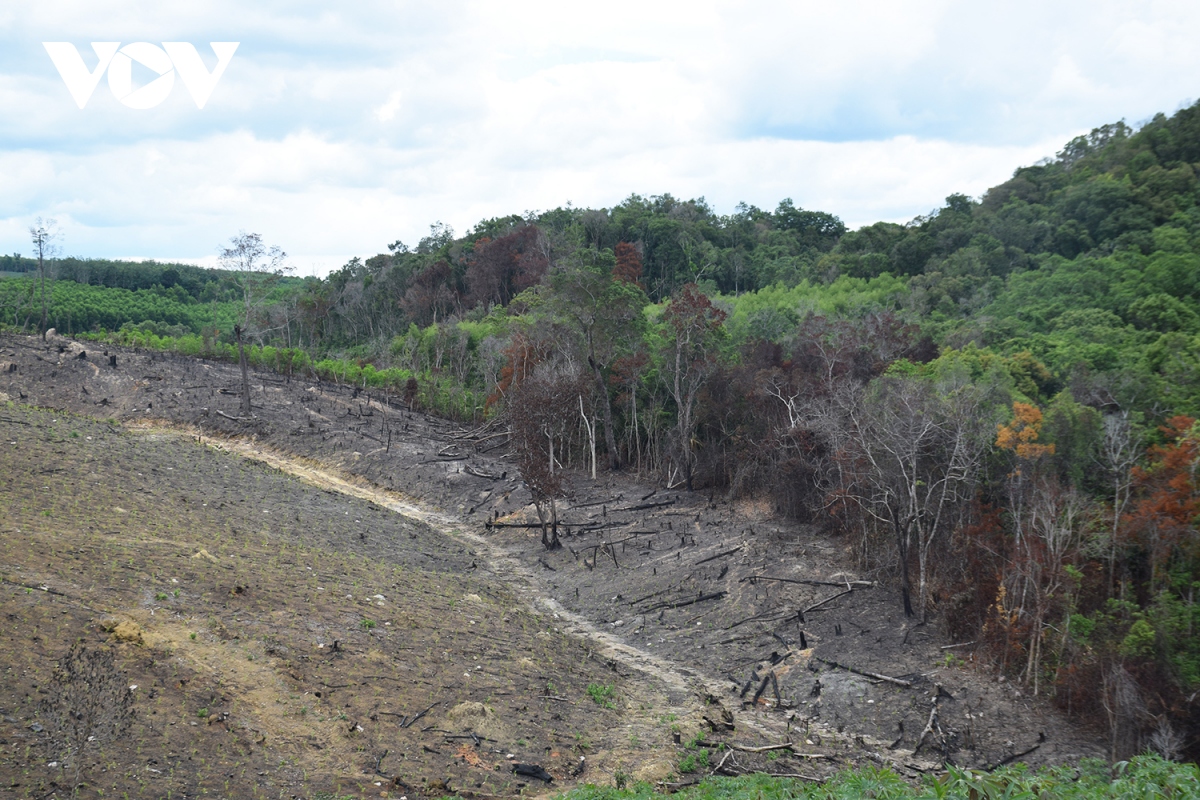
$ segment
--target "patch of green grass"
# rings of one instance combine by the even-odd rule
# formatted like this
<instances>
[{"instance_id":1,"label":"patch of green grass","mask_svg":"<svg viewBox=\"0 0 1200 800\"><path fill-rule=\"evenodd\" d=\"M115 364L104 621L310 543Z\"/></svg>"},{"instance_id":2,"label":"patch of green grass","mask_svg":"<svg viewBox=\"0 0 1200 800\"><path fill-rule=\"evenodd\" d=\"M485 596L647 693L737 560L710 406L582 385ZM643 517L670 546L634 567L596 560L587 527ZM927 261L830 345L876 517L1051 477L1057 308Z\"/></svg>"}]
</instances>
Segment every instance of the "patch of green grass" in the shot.
<instances>
[{"instance_id":1,"label":"patch of green grass","mask_svg":"<svg viewBox=\"0 0 1200 800\"><path fill-rule=\"evenodd\" d=\"M1097 759L1084 759L1078 765L1030 769L1020 763L988 772L950 768L942 777L927 777L921 785L912 785L890 770L870 766L844 771L823 783L817 784L760 774L731 778L708 778L673 795L658 793L650 784L636 783L623 788L584 786L560 796L557 800L856 800L867 797L883 800L991 800L1020 797L1062 800L1100 800L1135 797L1197 798L1200 781L1200 766L1167 761L1156 755L1145 755L1111 766ZM691 753L680 761L677 769L682 775L703 769L699 753Z\"/></svg>"},{"instance_id":2,"label":"patch of green grass","mask_svg":"<svg viewBox=\"0 0 1200 800\"><path fill-rule=\"evenodd\" d=\"M360 621L360 627L366 630L370 630L376 627L376 622L372 620L365 618Z\"/></svg>"},{"instance_id":3,"label":"patch of green grass","mask_svg":"<svg viewBox=\"0 0 1200 800\"><path fill-rule=\"evenodd\" d=\"M597 704L605 708L616 709L615 696L615 689L613 685L609 684L599 684L593 683L588 685L586 691L589 697Z\"/></svg>"}]
</instances>

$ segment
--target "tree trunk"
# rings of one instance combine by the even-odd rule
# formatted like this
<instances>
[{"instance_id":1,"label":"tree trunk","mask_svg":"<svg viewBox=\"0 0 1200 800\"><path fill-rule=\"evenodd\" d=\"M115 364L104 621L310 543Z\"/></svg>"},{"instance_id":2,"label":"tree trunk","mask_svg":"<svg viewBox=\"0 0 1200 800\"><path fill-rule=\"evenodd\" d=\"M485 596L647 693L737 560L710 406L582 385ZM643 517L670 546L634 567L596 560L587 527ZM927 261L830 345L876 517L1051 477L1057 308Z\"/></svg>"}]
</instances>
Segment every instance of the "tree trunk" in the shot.
<instances>
[{"instance_id":1,"label":"tree trunk","mask_svg":"<svg viewBox=\"0 0 1200 800\"><path fill-rule=\"evenodd\" d=\"M40 279L40 288L42 312L41 317L41 327L43 342L46 338L47 324L47 307L45 289L45 275L44 258L42 249L39 245L39 255L38 255Z\"/></svg>"},{"instance_id":2,"label":"tree trunk","mask_svg":"<svg viewBox=\"0 0 1200 800\"><path fill-rule=\"evenodd\" d=\"M608 450L610 469L614 471L620 468L621 463L615 439L612 411L608 393L604 383L601 371L594 358L589 357L588 361L592 368L598 393L602 400L602 406L604 421L604 427L605 443Z\"/></svg>"},{"instance_id":3,"label":"tree trunk","mask_svg":"<svg viewBox=\"0 0 1200 800\"><path fill-rule=\"evenodd\" d=\"M585 412L582 395L579 395L579 407L582 420L588 435L590 449L591 465L591 477L594 481L597 476L597 463L596 448L595 425L594 419L589 419Z\"/></svg>"},{"instance_id":4,"label":"tree trunk","mask_svg":"<svg viewBox=\"0 0 1200 800\"><path fill-rule=\"evenodd\" d=\"M894 511L891 511L894 529L897 537L897 542L901 571L901 588L903 604L906 617L910 618L915 616L911 601L911 583L909 559L910 542L908 529L911 523L906 522L902 523Z\"/></svg>"},{"instance_id":5,"label":"tree trunk","mask_svg":"<svg viewBox=\"0 0 1200 800\"><path fill-rule=\"evenodd\" d=\"M248 370L242 337L242 330L240 325L235 325L234 330L237 342L242 378L242 415L249 418L252 414L251 405L250 388L248 378Z\"/></svg>"}]
</instances>

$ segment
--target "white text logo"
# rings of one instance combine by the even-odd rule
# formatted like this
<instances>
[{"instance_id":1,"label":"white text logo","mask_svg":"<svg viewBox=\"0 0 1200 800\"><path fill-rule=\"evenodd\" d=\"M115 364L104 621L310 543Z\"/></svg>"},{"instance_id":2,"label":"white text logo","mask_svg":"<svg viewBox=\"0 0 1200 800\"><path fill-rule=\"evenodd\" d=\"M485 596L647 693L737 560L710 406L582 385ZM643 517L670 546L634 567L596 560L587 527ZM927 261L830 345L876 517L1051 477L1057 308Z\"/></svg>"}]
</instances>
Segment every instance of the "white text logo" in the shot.
<instances>
[{"instance_id":1,"label":"white text logo","mask_svg":"<svg viewBox=\"0 0 1200 800\"><path fill-rule=\"evenodd\" d=\"M238 42L210 42L218 62L212 72L208 71L195 47L188 42L163 42L161 47L145 42L135 42L122 47L120 42L92 42L92 48L98 59L96 69L89 70L75 46L67 42L44 42L43 44L79 108L84 108L106 70L109 86L115 97L126 106L137 109L148 109L159 105L171 93L177 72L199 109L203 108L238 47ZM133 85L133 61L159 75L148 83L135 89Z\"/></svg>"}]
</instances>

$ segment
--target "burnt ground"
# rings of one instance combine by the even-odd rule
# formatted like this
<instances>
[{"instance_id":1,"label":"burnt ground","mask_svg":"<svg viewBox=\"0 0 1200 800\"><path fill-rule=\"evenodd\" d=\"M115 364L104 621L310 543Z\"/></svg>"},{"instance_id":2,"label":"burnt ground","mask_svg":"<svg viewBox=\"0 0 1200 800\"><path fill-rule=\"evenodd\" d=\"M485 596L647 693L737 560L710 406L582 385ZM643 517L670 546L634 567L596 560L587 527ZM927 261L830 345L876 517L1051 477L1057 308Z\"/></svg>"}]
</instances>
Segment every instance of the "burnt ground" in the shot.
<instances>
[{"instance_id":1,"label":"burnt ground","mask_svg":"<svg viewBox=\"0 0 1200 800\"><path fill-rule=\"evenodd\" d=\"M854 572L846 543L774 516L768 503L740 502L648 485L627 474L575 475L573 498L562 506L564 549L546 553L532 527L533 511L497 429L471 431L350 388L269 374L253 375L254 420L239 421L238 372L232 365L108 347L118 366L80 342L0 337L0 389L15 405L0 416L45 415L30 406L72 413L58 422L0 422L4 436L50 437L49 453L6 444L2 501L24 509L0 522L7 540L55 549L65 530L78 530L80 547L119 546L97 536L114 507L143 502L136 533L123 546L149 558L168 518L189 549L206 541L257 548L229 565L252 590L231 600L223 583L206 590L229 608L211 606L205 636L241 643L292 630L288 654L310 649L336 625L341 642L401 639L388 630L355 628L366 608L362 598L381 593L396 615L418 615L419 630L448 644L426 644L426 657L406 666L421 673L455 668L428 661L439 647L458 663L487 653L500 681L513 681L510 705L445 675L430 703L490 702L497 723L522 732L533 704L541 703L543 728L518 737L564 785L579 754L590 756L583 780L606 781L615 773L663 779L685 758L720 740L747 746L793 741L808 757L735 751L724 765L820 776L846 763L879 762L914 776L946 762L982 768L1019 756L1028 763L1061 763L1104 754L1101 734L1070 722L1043 700L971 666L971 647L951 647L936 625L905 620L896 590ZM410 793L456 764L451 787L499 795L521 790L512 776L489 763L491 782L467 780L482 768L424 751L448 749L385 721L375 733L369 725L351 735L376 737L327 756L321 784L374 789L372 756L404 754ZM96 609L122 609L147 626L157 564L120 583L114 576L92 584L118 593L61 615L100 641ZM47 561L10 543L1 566L6 580L27 584L72 578L79 559ZM264 561L287 559L319 569L309 558L325 564L317 581L356 612L301 606L317 590L291 582L299 567L264 569ZM0 737L34 746L27 727L31 707L9 692ZM503 638L455 625L467 595L482 598ZM361 718L390 683L384 677L337 689ZM89 500L75 502L73 527L38 517L46 497L74 497L85 486ZM64 459L63 419L92 435L93 460ZM37 655L12 655L12 669L35 671L70 643L50 636ZM538 660L507 618L552 638L562 650ZM616 686L617 710L579 702L589 684ZM264 593L273 598L233 619L241 638L221 638L235 603ZM310 674L288 679L282 665L271 672L291 694L315 690ZM4 609L50 599L10 585ZM390 675L405 659L400 641L372 675ZM357 570L377 570L369 595L350 579ZM938 725L921 742L936 697ZM144 646L128 658L165 661ZM398 593L410 585L423 587L431 595ZM512 735L492 748L513 753ZM25 762L1 745L10 766ZM61 635L75 631L51 613Z\"/></svg>"}]
</instances>

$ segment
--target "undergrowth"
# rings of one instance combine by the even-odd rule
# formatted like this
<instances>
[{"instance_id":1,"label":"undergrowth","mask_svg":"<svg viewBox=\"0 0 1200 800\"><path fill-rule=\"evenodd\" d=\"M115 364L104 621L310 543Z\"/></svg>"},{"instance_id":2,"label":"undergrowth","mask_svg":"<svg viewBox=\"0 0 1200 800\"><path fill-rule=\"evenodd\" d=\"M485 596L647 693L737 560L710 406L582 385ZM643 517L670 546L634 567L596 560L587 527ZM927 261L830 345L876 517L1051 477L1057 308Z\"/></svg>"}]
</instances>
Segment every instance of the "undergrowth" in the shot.
<instances>
[{"instance_id":1,"label":"undergrowth","mask_svg":"<svg viewBox=\"0 0 1200 800\"><path fill-rule=\"evenodd\" d=\"M756 774L734 778L710 778L670 796L675 800L856 800L867 797L879 800L996 800L1003 798L1049 798L1069 800L1081 798L1200 798L1200 769L1194 764L1178 764L1154 755L1145 755L1111 766L1099 760L1085 759L1076 767L1049 767L1033 770L1019 764L985 772L952 768L940 778L927 778L921 786L913 786L891 770L868 767L845 771L820 784ZM666 800L667 796L646 783L637 783L622 789L589 785L560 795L560 800Z\"/></svg>"}]
</instances>

